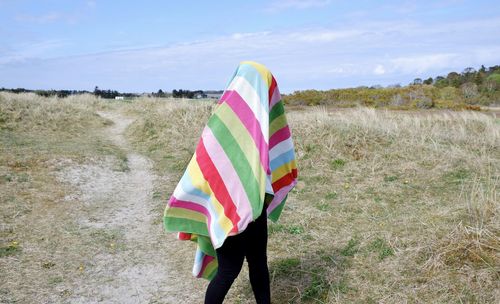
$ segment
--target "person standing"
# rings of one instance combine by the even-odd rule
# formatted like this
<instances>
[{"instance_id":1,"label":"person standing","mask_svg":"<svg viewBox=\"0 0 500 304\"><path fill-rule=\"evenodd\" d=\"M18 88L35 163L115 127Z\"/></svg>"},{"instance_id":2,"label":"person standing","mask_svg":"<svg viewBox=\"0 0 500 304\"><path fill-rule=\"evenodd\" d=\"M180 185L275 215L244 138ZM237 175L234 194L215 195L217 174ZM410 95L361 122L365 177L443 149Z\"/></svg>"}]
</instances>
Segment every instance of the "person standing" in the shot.
<instances>
[{"instance_id":1,"label":"person standing","mask_svg":"<svg viewBox=\"0 0 500 304\"><path fill-rule=\"evenodd\" d=\"M197 245L193 275L211 280L206 291L205 303L222 303L229 289L241 270L245 257L248 261L250 281L257 303L270 303L270 286L267 262L267 218L277 222L281 214L289 192L297 184L297 169L293 142L287 122L281 97L275 78L264 65L250 61L243 61L237 68L203 131L195 152L178 184L169 200L164 213L164 226L167 231L178 232L178 239L195 241Z\"/></svg>"}]
</instances>

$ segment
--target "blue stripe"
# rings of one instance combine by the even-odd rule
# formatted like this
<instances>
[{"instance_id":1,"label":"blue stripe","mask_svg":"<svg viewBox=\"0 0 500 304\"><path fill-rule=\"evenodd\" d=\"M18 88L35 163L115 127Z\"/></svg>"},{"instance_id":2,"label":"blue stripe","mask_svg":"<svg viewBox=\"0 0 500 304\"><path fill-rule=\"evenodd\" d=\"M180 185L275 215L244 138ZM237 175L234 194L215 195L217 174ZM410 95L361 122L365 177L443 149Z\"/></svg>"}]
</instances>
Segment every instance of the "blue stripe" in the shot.
<instances>
[{"instance_id":1,"label":"blue stripe","mask_svg":"<svg viewBox=\"0 0 500 304\"><path fill-rule=\"evenodd\" d=\"M224 231L218 222L219 218L212 202L211 201L211 197L193 185L191 178L186 171L180 181L183 191L191 195L196 196L200 198L205 202L203 205L208 211L211 217L211 226L209 227L210 231L214 233L213 237L217 240L223 240L226 236Z\"/></svg>"},{"instance_id":2,"label":"blue stripe","mask_svg":"<svg viewBox=\"0 0 500 304\"><path fill-rule=\"evenodd\" d=\"M186 170L180 181L182 189L187 193L201 198L206 201L210 200L210 196L199 189L193 186L192 180L191 179L187 171L188 170Z\"/></svg>"},{"instance_id":3,"label":"blue stripe","mask_svg":"<svg viewBox=\"0 0 500 304\"><path fill-rule=\"evenodd\" d=\"M270 162L270 167L271 171L273 171L283 165L290 162L295 159L295 156L293 148L281 154Z\"/></svg>"},{"instance_id":4,"label":"blue stripe","mask_svg":"<svg viewBox=\"0 0 500 304\"><path fill-rule=\"evenodd\" d=\"M258 71L253 65L249 64L243 64L239 66L239 67L234 76L239 76L245 78L251 85L259 96L260 98L260 102L265 110L269 109L269 90L266 82L262 79L261 75Z\"/></svg>"}]
</instances>

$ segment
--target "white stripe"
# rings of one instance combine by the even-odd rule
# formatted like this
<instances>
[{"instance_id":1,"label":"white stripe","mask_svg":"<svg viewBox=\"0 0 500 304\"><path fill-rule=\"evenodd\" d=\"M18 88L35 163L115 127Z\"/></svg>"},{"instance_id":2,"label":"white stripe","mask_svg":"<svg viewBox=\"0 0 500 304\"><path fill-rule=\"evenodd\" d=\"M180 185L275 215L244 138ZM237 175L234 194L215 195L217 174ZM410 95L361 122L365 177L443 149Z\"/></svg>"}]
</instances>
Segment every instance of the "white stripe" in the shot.
<instances>
[{"instance_id":1,"label":"white stripe","mask_svg":"<svg viewBox=\"0 0 500 304\"><path fill-rule=\"evenodd\" d=\"M291 137L290 137L285 140L281 142L272 148L269 152L269 161L272 162L275 158L279 156L283 153L288 151L291 149L293 149L293 145Z\"/></svg>"},{"instance_id":2,"label":"white stripe","mask_svg":"<svg viewBox=\"0 0 500 304\"><path fill-rule=\"evenodd\" d=\"M250 223L253 219L251 205L244 187L234 167L215 137L210 128L206 128L203 133L204 142L207 153L218 172L224 184L227 188L230 196L236 208L236 211L241 220L238 223L238 230L240 231Z\"/></svg>"},{"instance_id":3,"label":"white stripe","mask_svg":"<svg viewBox=\"0 0 500 304\"><path fill-rule=\"evenodd\" d=\"M218 220L217 213L214 207L214 205L205 199L195 195L192 195L187 192L179 185L174 192L174 197L180 200L195 203L206 208L210 214L211 220L209 229L210 237L213 242L220 242L225 236L225 232L219 224L217 220Z\"/></svg>"},{"instance_id":4,"label":"white stripe","mask_svg":"<svg viewBox=\"0 0 500 304\"><path fill-rule=\"evenodd\" d=\"M236 91L247 104L250 108L259 122L265 142L268 143L269 141L269 115L268 111L262 104L259 96L251 84L243 77L238 76L233 79L227 90L232 90Z\"/></svg>"},{"instance_id":5,"label":"white stripe","mask_svg":"<svg viewBox=\"0 0 500 304\"><path fill-rule=\"evenodd\" d=\"M271 184L272 179L271 175L267 175L266 178L266 189L265 191L266 193L274 195L274 191L272 187L272 182Z\"/></svg>"}]
</instances>

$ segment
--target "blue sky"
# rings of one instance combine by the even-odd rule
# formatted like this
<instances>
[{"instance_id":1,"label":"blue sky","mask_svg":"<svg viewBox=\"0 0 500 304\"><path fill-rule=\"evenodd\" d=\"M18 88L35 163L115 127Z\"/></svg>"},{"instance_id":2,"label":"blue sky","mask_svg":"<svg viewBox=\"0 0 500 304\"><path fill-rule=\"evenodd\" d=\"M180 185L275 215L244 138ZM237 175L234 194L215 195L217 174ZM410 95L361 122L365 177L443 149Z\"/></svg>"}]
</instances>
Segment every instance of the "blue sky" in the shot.
<instances>
[{"instance_id":1,"label":"blue sky","mask_svg":"<svg viewBox=\"0 0 500 304\"><path fill-rule=\"evenodd\" d=\"M33 89L93 89L96 85L103 89L113 89L130 92L146 92L177 89L222 89L240 61L255 60L267 65L275 75L282 91L287 92L303 89L324 89L375 85L406 84L417 77L425 78L471 67L487 66L500 64L500 3L496 1L437 0L433 1L330 1L326 0L240 1L172 1L0 0L0 87L21 87Z\"/></svg>"}]
</instances>

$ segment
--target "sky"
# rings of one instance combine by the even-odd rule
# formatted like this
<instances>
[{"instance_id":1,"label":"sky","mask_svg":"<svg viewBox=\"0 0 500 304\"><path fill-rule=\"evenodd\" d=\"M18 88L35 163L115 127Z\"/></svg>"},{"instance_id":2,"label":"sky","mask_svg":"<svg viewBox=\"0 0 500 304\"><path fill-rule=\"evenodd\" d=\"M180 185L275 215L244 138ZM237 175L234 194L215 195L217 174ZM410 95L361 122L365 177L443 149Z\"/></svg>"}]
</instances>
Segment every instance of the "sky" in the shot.
<instances>
[{"instance_id":1,"label":"sky","mask_svg":"<svg viewBox=\"0 0 500 304\"><path fill-rule=\"evenodd\" d=\"M253 60L266 65L274 74L281 91L286 93L307 89L329 89L377 85L407 84L415 78L429 78L470 67L479 68L483 63L486 67L500 64L500 2L476 0L394 1L276 0L260 1L191 1L19 0L0 0L0 87L36 89L65 89L92 90L96 87L124 92L155 92L159 90L186 89L223 90L240 61Z\"/></svg>"}]
</instances>

